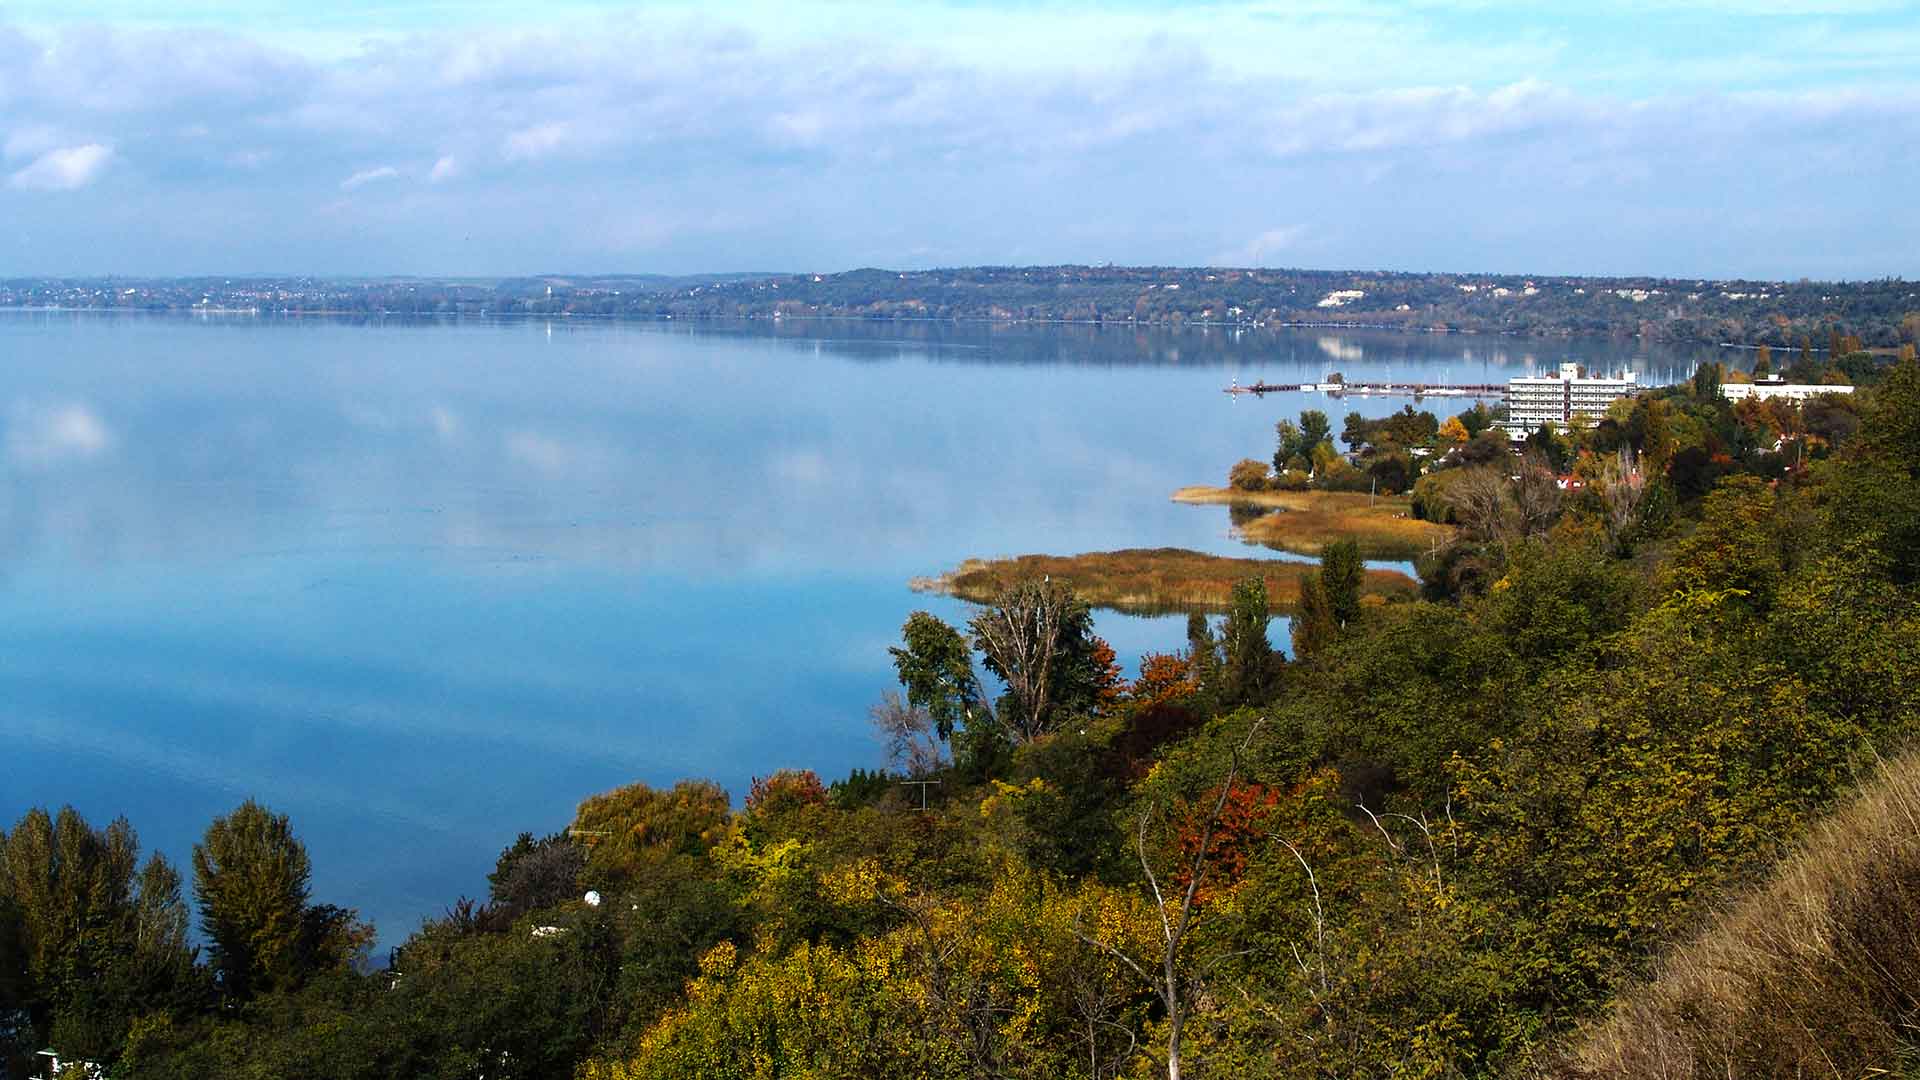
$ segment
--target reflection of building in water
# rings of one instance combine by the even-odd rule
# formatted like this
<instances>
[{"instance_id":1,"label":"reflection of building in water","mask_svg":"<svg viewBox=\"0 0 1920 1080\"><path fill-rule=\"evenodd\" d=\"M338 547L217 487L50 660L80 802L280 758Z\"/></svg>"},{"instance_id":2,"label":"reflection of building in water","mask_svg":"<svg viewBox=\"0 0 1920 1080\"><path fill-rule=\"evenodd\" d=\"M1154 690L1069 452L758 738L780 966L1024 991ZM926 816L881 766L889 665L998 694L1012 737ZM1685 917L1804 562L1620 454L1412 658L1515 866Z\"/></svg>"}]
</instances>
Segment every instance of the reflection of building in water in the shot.
<instances>
[{"instance_id":1,"label":"reflection of building in water","mask_svg":"<svg viewBox=\"0 0 1920 1080\"><path fill-rule=\"evenodd\" d=\"M1517 439L1526 437L1548 422L1563 426L1577 414L1597 420L1604 417L1612 401L1637 394L1642 389L1634 372L1627 372L1616 378L1581 376L1578 363L1561 363L1557 375L1521 377L1509 379L1506 399L1509 415L1504 425L1510 436Z\"/></svg>"},{"instance_id":2,"label":"reflection of building in water","mask_svg":"<svg viewBox=\"0 0 1920 1080\"><path fill-rule=\"evenodd\" d=\"M1855 388L1849 385L1823 385L1786 383L1776 377L1749 383L1724 383L1721 388L1724 397L1736 401L1748 398L1755 398L1763 400L1782 398L1799 403L1817 395L1828 394L1851 394Z\"/></svg>"}]
</instances>

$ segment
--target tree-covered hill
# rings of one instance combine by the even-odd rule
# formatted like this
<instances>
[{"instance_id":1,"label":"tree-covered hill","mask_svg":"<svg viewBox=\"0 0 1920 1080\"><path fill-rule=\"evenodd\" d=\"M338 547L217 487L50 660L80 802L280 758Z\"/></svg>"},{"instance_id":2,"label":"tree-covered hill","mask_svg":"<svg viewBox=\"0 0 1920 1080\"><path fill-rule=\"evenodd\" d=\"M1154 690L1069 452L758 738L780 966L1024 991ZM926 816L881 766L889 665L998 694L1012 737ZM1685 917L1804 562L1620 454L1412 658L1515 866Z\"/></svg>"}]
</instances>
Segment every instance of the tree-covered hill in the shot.
<instances>
[{"instance_id":1,"label":"tree-covered hill","mask_svg":"<svg viewBox=\"0 0 1920 1080\"><path fill-rule=\"evenodd\" d=\"M838 273L686 275L547 275L502 279L346 279L244 277L167 280L76 279L0 281L0 305L415 314L559 314L666 318L834 317L876 319L1042 320L1110 323L1272 325L1308 322L1538 336L1610 336L1687 343L1825 347L1833 334L1854 335L1871 348L1891 348L1920 336L1920 284L1895 279L1855 282L1779 282L1497 274L1229 268L1045 266L962 268L902 271L867 268Z\"/></svg>"}]
</instances>

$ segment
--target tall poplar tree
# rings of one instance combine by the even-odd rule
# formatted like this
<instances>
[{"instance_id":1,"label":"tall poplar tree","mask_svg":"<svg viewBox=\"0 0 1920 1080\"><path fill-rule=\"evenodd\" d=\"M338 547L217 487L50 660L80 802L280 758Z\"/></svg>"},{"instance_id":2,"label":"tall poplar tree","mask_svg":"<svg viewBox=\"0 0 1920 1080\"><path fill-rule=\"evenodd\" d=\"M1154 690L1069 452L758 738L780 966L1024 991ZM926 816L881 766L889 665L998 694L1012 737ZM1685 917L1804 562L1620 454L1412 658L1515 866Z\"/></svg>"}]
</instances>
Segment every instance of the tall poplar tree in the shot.
<instances>
[{"instance_id":1,"label":"tall poplar tree","mask_svg":"<svg viewBox=\"0 0 1920 1080\"><path fill-rule=\"evenodd\" d=\"M202 929L210 945L211 960L224 991L243 1000L258 992L289 988L302 978L311 867L305 847L293 834L288 818L249 799L228 815L215 818L193 851L194 895L200 909Z\"/></svg>"}]
</instances>

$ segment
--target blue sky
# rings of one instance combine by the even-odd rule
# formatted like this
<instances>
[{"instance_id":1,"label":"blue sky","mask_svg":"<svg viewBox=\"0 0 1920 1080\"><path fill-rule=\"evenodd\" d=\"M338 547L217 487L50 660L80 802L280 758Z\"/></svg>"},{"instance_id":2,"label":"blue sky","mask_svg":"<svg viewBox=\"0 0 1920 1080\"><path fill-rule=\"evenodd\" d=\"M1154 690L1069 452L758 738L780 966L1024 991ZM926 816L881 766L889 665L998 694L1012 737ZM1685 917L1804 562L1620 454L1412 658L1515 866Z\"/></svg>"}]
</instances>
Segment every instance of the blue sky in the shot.
<instances>
[{"instance_id":1,"label":"blue sky","mask_svg":"<svg viewBox=\"0 0 1920 1080\"><path fill-rule=\"evenodd\" d=\"M489 273L915 267L984 263L1102 262L1836 278L1920 274L1920 6L1871 0L1626 1L1607 4L1296 2L1162 4L526 3L221 4L0 0L0 273Z\"/></svg>"}]
</instances>

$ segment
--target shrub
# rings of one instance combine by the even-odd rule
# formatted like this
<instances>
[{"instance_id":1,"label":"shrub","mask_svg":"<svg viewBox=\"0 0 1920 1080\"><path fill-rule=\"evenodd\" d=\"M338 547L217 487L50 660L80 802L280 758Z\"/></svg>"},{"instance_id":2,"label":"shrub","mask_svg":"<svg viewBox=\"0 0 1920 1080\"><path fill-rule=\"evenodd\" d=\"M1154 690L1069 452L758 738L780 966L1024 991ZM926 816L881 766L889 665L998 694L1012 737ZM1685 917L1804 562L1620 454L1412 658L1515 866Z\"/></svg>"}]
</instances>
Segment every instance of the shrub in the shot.
<instances>
[{"instance_id":1,"label":"shrub","mask_svg":"<svg viewBox=\"0 0 1920 1080\"><path fill-rule=\"evenodd\" d=\"M1230 487L1245 491L1262 491L1268 488L1268 467L1267 463L1252 459L1243 459L1231 467L1229 474Z\"/></svg>"}]
</instances>

